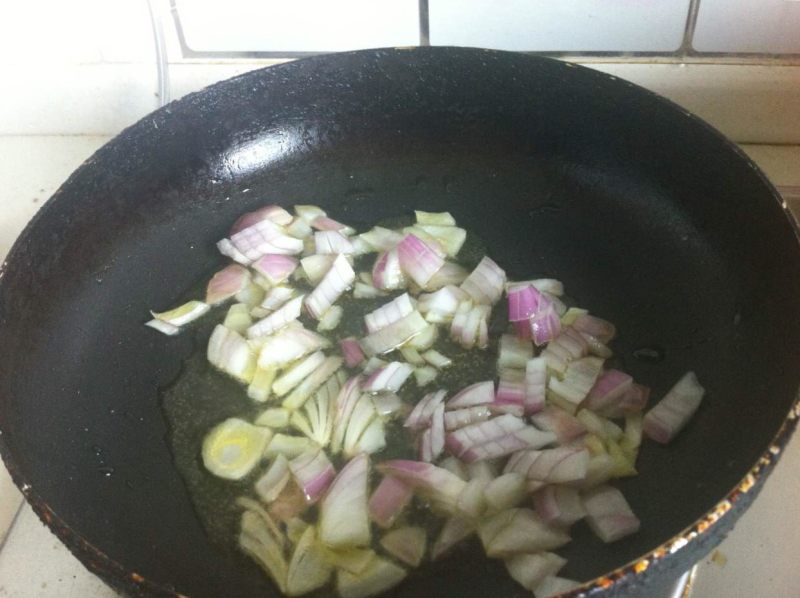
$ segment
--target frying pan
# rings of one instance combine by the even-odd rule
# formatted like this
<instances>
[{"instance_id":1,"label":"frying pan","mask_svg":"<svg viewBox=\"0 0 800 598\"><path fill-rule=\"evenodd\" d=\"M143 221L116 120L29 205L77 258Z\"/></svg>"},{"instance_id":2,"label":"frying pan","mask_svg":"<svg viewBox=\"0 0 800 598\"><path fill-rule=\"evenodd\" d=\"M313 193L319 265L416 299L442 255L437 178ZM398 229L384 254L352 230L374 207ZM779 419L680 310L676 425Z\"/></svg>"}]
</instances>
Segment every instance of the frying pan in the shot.
<instances>
[{"instance_id":1,"label":"frying pan","mask_svg":"<svg viewBox=\"0 0 800 598\"><path fill-rule=\"evenodd\" d=\"M250 560L211 539L196 514L186 477L178 474L160 398L204 340L199 330L168 339L143 326L150 308L170 306L224 263L213 247L240 213L268 203L318 203L337 219L362 227L418 209L452 211L460 224L477 235L512 278L548 276L561 279L576 302L617 323L620 334L615 346L621 365L660 396L688 369L695 370L708 392L703 405L687 429L668 447L644 443L638 464L641 475L618 483L643 522L641 533L605 547L583 525L576 525L564 575L586 581L590 594L621 595L688 568L718 543L758 492L797 422L800 348L800 256L796 233L776 192L753 163L719 133L679 107L629 83L566 63L518 54L452 47L366 51L310 58L245 74L174 102L130 127L81 166L29 224L10 253L0 280L0 450L13 477L37 513L85 565L115 587L133 595L274 596L275 590ZM447 559L423 568L393 592L393 596L528 596L506 574L501 563L486 560L472 544ZM223 381L194 387L196 401L210 401Z\"/></svg>"}]
</instances>

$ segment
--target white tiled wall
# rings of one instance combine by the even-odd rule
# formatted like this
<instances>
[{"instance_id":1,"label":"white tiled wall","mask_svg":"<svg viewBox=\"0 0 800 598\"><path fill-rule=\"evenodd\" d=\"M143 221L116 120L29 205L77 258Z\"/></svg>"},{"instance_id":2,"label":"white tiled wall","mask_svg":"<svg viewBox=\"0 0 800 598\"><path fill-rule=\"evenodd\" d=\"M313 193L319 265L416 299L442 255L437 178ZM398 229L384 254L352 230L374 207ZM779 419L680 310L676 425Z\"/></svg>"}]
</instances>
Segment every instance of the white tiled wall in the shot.
<instances>
[{"instance_id":1,"label":"white tiled wall","mask_svg":"<svg viewBox=\"0 0 800 598\"><path fill-rule=\"evenodd\" d=\"M181 0L176 4L188 47L196 51L262 51L281 52L338 51L372 47L419 44L419 15L418 0L393 0L389 2L376 2L372 0L294 0L227 0L222 9L219 0Z\"/></svg>"},{"instance_id":2,"label":"white tiled wall","mask_svg":"<svg viewBox=\"0 0 800 598\"><path fill-rule=\"evenodd\" d=\"M703 52L751 52L774 53L800 53L800 0L701 0L693 43L694 49Z\"/></svg>"},{"instance_id":3,"label":"white tiled wall","mask_svg":"<svg viewBox=\"0 0 800 598\"><path fill-rule=\"evenodd\" d=\"M689 0L635 1L631 0L506 0L499 2L493 0L429 0L430 28L430 44L488 47L499 49L526 51L616 51L665 52L675 51L681 46L687 19Z\"/></svg>"}]
</instances>

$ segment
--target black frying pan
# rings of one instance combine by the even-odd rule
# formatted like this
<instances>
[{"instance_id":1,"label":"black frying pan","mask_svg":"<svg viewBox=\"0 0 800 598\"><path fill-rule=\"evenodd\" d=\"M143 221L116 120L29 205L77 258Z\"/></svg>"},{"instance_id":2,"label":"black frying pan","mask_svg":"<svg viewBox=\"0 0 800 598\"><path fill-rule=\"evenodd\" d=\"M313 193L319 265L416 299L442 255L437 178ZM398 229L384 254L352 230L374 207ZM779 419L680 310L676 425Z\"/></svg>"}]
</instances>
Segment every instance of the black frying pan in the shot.
<instances>
[{"instance_id":1,"label":"black frying pan","mask_svg":"<svg viewBox=\"0 0 800 598\"><path fill-rule=\"evenodd\" d=\"M562 280L576 301L618 324L616 348L625 368L661 396L683 371L694 368L709 394L689 428L668 448L646 443L639 459L640 477L619 483L644 523L640 534L604 547L581 525L564 553L570 560L564 575L594 582L589 587L615 594L688 567L713 547L753 499L796 423L800 349L800 255L796 234L776 194L759 170L733 145L691 114L631 84L562 62L511 53L445 48L359 52L311 58L242 75L171 104L129 128L85 163L41 210L11 251L0 284L0 449L13 477L40 516L91 570L130 594L186 594L194 596L271 596L275 592L260 571L242 555L209 542L171 455L158 391L175 379L200 338L189 333L170 339L142 326L150 306L166 307L224 263L213 247L239 214L268 202L321 204L337 219L363 226L419 208L451 211L461 225L478 233L511 277L553 276ZM475 548L421 570L392 594L398 596L524 596L499 563L484 560ZM653 352L664 354L660 361L637 359Z\"/></svg>"}]
</instances>

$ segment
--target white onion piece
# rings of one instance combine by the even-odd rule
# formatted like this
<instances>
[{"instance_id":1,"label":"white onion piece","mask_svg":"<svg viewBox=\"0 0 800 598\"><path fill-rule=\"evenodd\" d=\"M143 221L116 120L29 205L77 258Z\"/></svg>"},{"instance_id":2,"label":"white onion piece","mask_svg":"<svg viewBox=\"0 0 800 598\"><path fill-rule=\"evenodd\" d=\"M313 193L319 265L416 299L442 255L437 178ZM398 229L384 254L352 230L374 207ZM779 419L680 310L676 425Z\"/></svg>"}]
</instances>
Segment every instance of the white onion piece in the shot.
<instances>
[{"instance_id":1,"label":"white onion piece","mask_svg":"<svg viewBox=\"0 0 800 598\"><path fill-rule=\"evenodd\" d=\"M466 481L470 479L470 472L465 464L454 456L448 456L439 463L439 466L449 471L460 478Z\"/></svg>"},{"instance_id":2,"label":"white onion piece","mask_svg":"<svg viewBox=\"0 0 800 598\"><path fill-rule=\"evenodd\" d=\"M375 371L387 365L389 362L374 356L369 358L363 366L362 373L366 376L370 375Z\"/></svg>"},{"instance_id":3,"label":"white onion piece","mask_svg":"<svg viewBox=\"0 0 800 598\"><path fill-rule=\"evenodd\" d=\"M437 407L443 402L447 391L441 390L426 395L417 403L405 421L404 426L414 430L422 429L430 426L432 416Z\"/></svg>"},{"instance_id":4,"label":"white onion piece","mask_svg":"<svg viewBox=\"0 0 800 598\"><path fill-rule=\"evenodd\" d=\"M501 512L489 518L479 525L479 534L484 545L485 551L490 558L506 557L521 553L529 553L553 549L562 546L570 541L570 537L562 530L549 526L540 519L536 513L529 509L518 508Z\"/></svg>"},{"instance_id":5,"label":"white onion piece","mask_svg":"<svg viewBox=\"0 0 800 598\"><path fill-rule=\"evenodd\" d=\"M345 456L351 456L360 453L372 454L382 450L386 445L384 423L381 418L375 417L370 422L353 447L345 447Z\"/></svg>"},{"instance_id":6,"label":"white onion piece","mask_svg":"<svg viewBox=\"0 0 800 598\"><path fill-rule=\"evenodd\" d=\"M475 406L466 408L444 412L445 430L450 431L475 423L488 420L492 414L489 408L485 406Z\"/></svg>"},{"instance_id":7,"label":"white onion piece","mask_svg":"<svg viewBox=\"0 0 800 598\"><path fill-rule=\"evenodd\" d=\"M213 366L245 383L249 383L255 371L255 357L246 340L237 333L221 325L217 325L211 335L207 349L207 359Z\"/></svg>"},{"instance_id":8,"label":"white onion piece","mask_svg":"<svg viewBox=\"0 0 800 598\"><path fill-rule=\"evenodd\" d=\"M463 246L467 236L466 230L455 226L430 224L418 224L416 228L420 229L439 242L448 257L455 257Z\"/></svg>"},{"instance_id":9,"label":"white onion piece","mask_svg":"<svg viewBox=\"0 0 800 598\"><path fill-rule=\"evenodd\" d=\"M405 235L412 235L421 241L440 258L445 258L447 253L442 243L419 226L413 225L402 228L402 233Z\"/></svg>"},{"instance_id":10,"label":"white onion piece","mask_svg":"<svg viewBox=\"0 0 800 598\"><path fill-rule=\"evenodd\" d=\"M425 317L429 322L436 323L443 323L450 322L453 318L460 303L468 298L467 294L458 287L451 285L447 285L433 293L423 294L419 295L417 308Z\"/></svg>"},{"instance_id":11,"label":"white onion piece","mask_svg":"<svg viewBox=\"0 0 800 598\"><path fill-rule=\"evenodd\" d=\"M318 285L305 299L305 305L311 316L319 319L333 304L339 297L353 282L355 278L355 273L347 260L343 255L339 255L334 261L330 269Z\"/></svg>"},{"instance_id":12,"label":"white onion piece","mask_svg":"<svg viewBox=\"0 0 800 598\"><path fill-rule=\"evenodd\" d=\"M533 358L533 347L530 341L525 339L521 339L513 335L508 334L504 334L500 336L499 345L499 354L497 362L498 371L507 368L511 368L524 369L528 361Z\"/></svg>"},{"instance_id":13,"label":"white onion piece","mask_svg":"<svg viewBox=\"0 0 800 598\"><path fill-rule=\"evenodd\" d=\"M414 526L407 526L398 528L387 533L380 539L380 544L387 552L400 561L410 566L415 567L419 566L425 553L426 547L426 533L423 528Z\"/></svg>"},{"instance_id":14,"label":"white onion piece","mask_svg":"<svg viewBox=\"0 0 800 598\"><path fill-rule=\"evenodd\" d=\"M310 222L311 226L319 231L337 231L344 235L351 235L355 233L354 229L348 226L326 216L319 216Z\"/></svg>"},{"instance_id":15,"label":"white onion piece","mask_svg":"<svg viewBox=\"0 0 800 598\"><path fill-rule=\"evenodd\" d=\"M542 552L534 554L515 554L504 561L509 575L526 589L532 591L546 578L554 575L566 565L567 560L557 554L549 552Z\"/></svg>"},{"instance_id":16,"label":"white onion piece","mask_svg":"<svg viewBox=\"0 0 800 598\"><path fill-rule=\"evenodd\" d=\"M498 301L503 292L506 278L505 272L492 260L486 255L478 265L461 285L461 289L467 292L476 303L493 304Z\"/></svg>"},{"instance_id":17,"label":"white onion piece","mask_svg":"<svg viewBox=\"0 0 800 598\"><path fill-rule=\"evenodd\" d=\"M315 253L323 255L330 254L353 254L355 251L353 246L349 239L341 233L333 230L325 230L314 233Z\"/></svg>"},{"instance_id":18,"label":"white onion piece","mask_svg":"<svg viewBox=\"0 0 800 598\"><path fill-rule=\"evenodd\" d=\"M548 406L539 412L531 416L531 422L540 429L549 431L555 433L558 444L566 444L584 435L588 431L582 422L575 417L562 409L552 406Z\"/></svg>"},{"instance_id":19,"label":"white onion piece","mask_svg":"<svg viewBox=\"0 0 800 598\"><path fill-rule=\"evenodd\" d=\"M422 359L437 369L443 369L452 365L452 360L435 350L430 349L421 354Z\"/></svg>"},{"instance_id":20,"label":"white onion piece","mask_svg":"<svg viewBox=\"0 0 800 598\"><path fill-rule=\"evenodd\" d=\"M625 373L615 369L610 369L602 373L598 378L593 386L590 390L582 406L596 412L613 409L618 406L621 399L628 391L631 387L633 383L632 377Z\"/></svg>"},{"instance_id":21,"label":"white onion piece","mask_svg":"<svg viewBox=\"0 0 800 598\"><path fill-rule=\"evenodd\" d=\"M241 532L239 536L239 547L256 561L276 584L282 592L286 592L286 582L288 567L284 555L285 538L269 515L257 504L255 509L244 510L241 521Z\"/></svg>"},{"instance_id":22,"label":"white onion piece","mask_svg":"<svg viewBox=\"0 0 800 598\"><path fill-rule=\"evenodd\" d=\"M301 267L306 277L310 283L315 285L319 283L331 268L336 256L332 255L313 255L305 257L300 260Z\"/></svg>"},{"instance_id":23,"label":"white onion piece","mask_svg":"<svg viewBox=\"0 0 800 598\"><path fill-rule=\"evenodd\" d=\"M322 496L335 477L336 473L332 465L323 450L317 449L308 451L296 457L289 462L289 468L298 486L302 491L308 504L315 504Z\"/></svg>"},{"instance_id":24,"label":"white onion piece","mask_svg":"<svg viewBox=\"0 0 800 598\"><path fill-rule=\"evenodd\" d=\"M276 224L281 226L285 226L291 223L293 218L290 213L278 205L272 204L244 214L237 219L232 226L229 232L232 235L253 225L262 220L270 220Z\"/></svg>"},{"instance_id":25,"label":"white onion piece","mask_svg":"<svg viewBox=\"0 0 800 598\"><path fill-rule=\"evenodd\" d=\"M382 290L392 290L404 288L407 284L400 262L397 250L392 249L378 255L372 270L372 276L375 287Z\"/></svg>"},{"instance_id":26,"label":"white onion piece","mask_svg":"<svg viewBox=\"0 0 800 598\"><path fill-rule=\"evenodd\" d=\"M458 264L452 262L446 261L443 265L429 280L425 288L432 291L438 290L444 287L462 284L469 274L467 270Z\"/></svg>"},{"instance_id":27,"label":"white onion piece","mask_svg":"<svg viewBox=\"0 0 800 598\"><path fill-rule=\"evenodd\" d=\"M403 239L403 235L395 231L378 226L365 233L358 236L365 241L377 251L383 252L393 249Z\"/></svg>"},{"instance_id":28,"label":"white onion piece","mask_svg":"<svg viewBox=\"0 0 800 598\"><path fill-rule=\"evenodd\" d=\"M471 535L475 530L475 524L468 518L460 516L456 516L447 519L443 527L432 548L431 555L432 560L436 560L448 552L454 546Z\"/></svg>"},{"instance_id":29,"label":"white onion piece","mask_svg":"<svg viewBox=\"0 0 800 598\"><path fill-rule=\"evenodd\" d=\"M291 223L287 227L287 232L289 235L299 239L305 239L311 236L313 231L310 225L306 221L298 217L293 219Z\"/></svg>"},{"instance_id":30,"label":"white onion piece","mask_svg":"<svg viewBox=\"0 0 800 598\"><path fill-rule=\"evenodd\" d=\"M435 461L443 452L445 445L445 427L444 420L445 406L442 401L436 407L431 417L431 424L430 428L431 438L431 461Z\"/></svg>"},{"instance_id":31,"label":"white onion piece","mask_svg":"<svg viewBox=\"0 0 800 598\"><path fill-rule=\"evenodd\" d=\"M364 362L365 357L360 345L355 337L348 337L339 341L339 345L346 364L347 366L352 368L357 366Z\"/></svg>"},{"instance_id":32,"label":"white onion piece","mask_svg":"<svg viewBox=\"0 0 800 598\"><path fill-rule=\"evenodd\" d=\"M346 456L352 456L359 452L357 449L360 439L377 415L373 404L370 397L363 393L356 402L349 419L343 441L343 450Z\"/></svg>"},{"instance_id":33,"label":"white onion piece","mask_svg":"<svg viewBox=\"0 0 800 598\"><path fill-rule=\"evenodd\" d=\"M398 245L396 249L401 267L404 273L420 287L424 287L430 279L443 265L444 261L429 245L413 234L407 234Z\"/></svg>"},{"instance_id":34,"label":"white onion piece","mask_svg":"<svg viewBox=\"0 0 800 598\"><path fill-rule=\"evenodd\" d=\"M177 327L181 327L199 318L205 314L210 310L210 306L206 303L199 301L190 301L182 305L169 311L157 313L151 311L152 316L156 319Z\"/></svg>"},{"instance_id":35,"label":"white onion piece","mask_svg":"<svg viewBox=\"0 0 800 598\"><path fill-rule=\"evenodd\" d=\"M548 391L551 397L555 396L563 400L559 405L573 412L584 399L592 388L602 370L603 360L596 357L586 357L569 362L562 381L554 376L548 380Z\"/></svg>"},{"instance_id":36,"label":"white onion piece","mask_svg":"<svg viewBox=\"0 0 800 598\"><path fill-rule=\"evenodd\" d=\"M216 243L217 247L221 254L232 259L242 265L247 266L253 261L248 258L237 249L229 239L225 238Z\"/></svg>"},{"instance_id":37,"label":"white onion piece","mask_svg":"<svg viewBox=\"0 0 800 598\"><path fill-rule=\"evenodd\" d=\"M425 366L426 364L425 360L422 357L417 350L409 345L406 345L399 348L399 351L403 358L410 364L416 366Z\"/></svg>"},{"instance_id":38,"label":"white onion piece","mask_svg":"<svg viewBox=\"0 0 800 598\"><path fill-rule=\"evenodd\" d=\"M581 335L586 341L588 346L588 350L590 354L606 359L607 359L613 356L613 352L609 347L598 340L597 338L582 332Z\"/></svg>"},{"instance_id":39,"label":"white onion piece","mask_svg":"<svg viewBox=\"0 0 800 598\"><path fill-rule=\"evenodd\" d=\"M327 309L320 319L316 329L320 332L324 332L334 330L339 324L344 313L344 311L342 307L338 305L333 305Z\"/></svg>"},{"instance_id":40,"label":"white onion piece","mask_svg":"<svg viewBox=\"0 0 800 598\"><path fill-rule=\"evenodd\" d=\"M570 526L585 516L586 512L577 489L566 486L554 485L549 485L536 492L533 498L536 511L545 523L562 526Z\"/></svg>"},{"instance_id":41,"label":"white onion piece","mask_svg":"<svg viewBox=\"0 0 800 598\"><path fill-rule=\"evenodd\" d=\"M541 278L543 279L538 279L523 281L509 281L506 285L506 290L511 291L521 287L532 286L537 290L557 297L564 295L564 284L560 281L555 279Z\"/></svg>"},{"instance_id":42,"label":"white onion piece","mask_svg":"<svg viewBox=\"0 0 800 598\"><path fill-rule=\"evenodd\" d=\"M274 381L272 386L272 390L279 398L287 394L311 374L320 366L325 362L326 357L321 350L309 355L295 364Z\"/></svg>"},{"instance_id":43,"label":"white onion piece","mask_svg":"<svg viewBox=\"0 0 800 598\"><path fill-rule=\"evenodd\" d=\"M375 287L362 282L356 282L354 286L353 297L357 299L369 299L387 296L387 292L379 290Z\"/></svg>"},{"instance_id":44,"label":"white onion piece","mask_svg":"<svg viewBox=\"0 0 800 598\"><path fill-rule=\"evenodd\" d=\"M335 403L335 412L331 445L331 449L334 454L340 452L347 429L349 420L356 403L361 396L360 387L362 380L362 376L354 376L346 381L339 391Z\"/></svg>"},{"instance_id":45,"label":"white onion piece","mask_svg":"<svg viewBox=\"0 0 800 598\"><path fill-rule=\"evenodd\" d=\"M404 293L373 311L364 315L365 324L368 332L372 333L382 329L408 315L414 311L414 305L408 293Z\"/></svg>"},{"instance_id":46,"label":"white onion piece","mask_svg":"<svg viewBox=\"0 0 800 598\"><path fill-rule=\"evenodd\" d=\"M366 355L372 356L386 353L398 347L428 328L428 324L416 310L406 316L376 332L369 334L360 341Z\"/></svg>"},{"instance_id":47,"label":"white onion piece","mask_svg":"<svg viewBox=\"0 0 800 598\"><path fill-rule=\"evenodd\" d=\"M308 526L300 536L289 564L287 576L286 592L288 596L299 596L320 588L329 582L334 567L326 558L326 553L316 537L316 527Z\"/></svg>"},{"instance_id":48,"label":"white onion piece","mask_svg":"<svg viewBox=\"0 0 800 598\"><path fill-rule=\"evenodd\" d=\"M456 222L453 216L448 212L442 212L438 213L415 210L416 222L421 225L453 226L455 226Z\"/></svg>"},{"instance_id":49,"label":"white onion piece","mask_svg":"<svg viewBox=\"0 0 800 598\"><path fill-rule=\"evenodd\" d=\"M431 501L433 508L448 513L454 513L458 498L466 485L459 477L444 469L431 464L418 461L400 460L391 460L382 463L376 468L384 474L395 477L412 487L421 495Z\"/></svg>"},{"instance_id":50,"label":"white onion piece","mask_svg":"<svg viewBox=\"0 0 800 598\"><path fill-rule=\"evenodd\" d=\"M272 408L264 410L254 421L255 424L272 428L283 428L288 426L290 413L289 411L283 408Z\"/></svg>"},{"instance_id":51,"label":"white onion piece","mask_svg":"<svg viewBox=\"0 0 800 598\"><path fill-rule=\"evenodd\" d=\"M248 328L247 333L248 338L256 338L271 335L298 318L301 314L302 306L305 296L301 295L288 301L281 307Z\"/></svg>"},{"instance_id":52,"label":"white onion piece","mask_svg":"<svg viewBox=\"0 0 800 598\"><path fill-rule=\"evenodd\" d=\"M542 410L545 406L547 378L547 368L545 358L537 357L527 361L525 365L525 389L523 402L526 415L534 414Z\"/></svg>"},{"instance_id":53,"label":"white onion piece","mask_svg":"<svg viewBox=\"0 0 800 598\"><path fill-rule=\"evenodd\" d=\"M341 598L365 598L379 594L386 591L400 583L406 576L406 571L402 568L383 558L374 557L360 574L355 575L340 568L337 577L337 592Z\"/></svg>"},{"instance_id":54,"label":"white onion piece","mask_svg":"<svg viewBox=\"0 0 800 598\"><path fill-rule=\"evenodd\" d=\"M451 338L457 342L464 348L469 349L474 347L485 348L488 346L488 332L481 335L481 330L487 330L487 324L491 311L491 307L487 305L473 305L463 321L463 325L459 332L454 318L454 324L451 328Z\"/></svg>"},{"instance_id":55,"label":"white onion piece","mask_svg":"<svg viewBox=\"0 0 800 598\"><path fill-rule=\"evenodd\" d=\"M589 452L582 448L558 447L552 449L540 450L527 450L518 452L512 455L505 467L504 472L517 472L531 480L552 483L562 483L580 481L586 477L589 460Z\"/></svg>"},{"instance_id":56,"label":"white onion piece","mask_svg":"<svg viewBox=\"0 0 800 598\"><path fill-rule=\"evenodd\" d=\"M447 409L451 410L482 405L486 405L493 402L495 397L494 381L488 380L486 381L478 382L464 388L447 401Z\"/></svg>"},{"instance_id":57,"label":"white onion piece","mask_svg":"<svg viewBox=\"0 0 800 598\"><path fill-rule=\"evenodd\" d=\"M438 372L435 368L428 366L424 366L420 367L414 368L414 376L417 386L421 388L435 381L438 376Z\"/></svg>"},{"instance_id":58,"label":"white onion piece","mask_svg":"<svg viewBox=\"0 0 800 598\"><path fill-rule=\"evenodd\" d=\"M454 431L448 434L446 439L448 451L455 456L461 457L470 448L510 434L525 427L525 422L518 417L507 414L492 419L467 426Z\"/></svg>"},{"instance_id":59,"label":"white onion piece","mask_svg":"<svg viewBox=\"0 0 800 598\"><path fill-rule=\"evenodd\" d=\"M555 437L552 433L539 430L531 426L527 426L521 429L511 432L507 435L479 444L471 446L461 454L461 458L468 463L482 460L499 458L529 448L537 448L554 443Z\"/></svg>"},{"instance_id":60,"label":"white onion piece","mask_svg":"<svg viewBox=\"0 0 800 598\"><path fill-rule=\"evenodd\" d=\"M413 368L408 364L394 361L372 373L366 380L362 386L362 390L368 392L381 392L383 391L396 392L400 389L409 376L413 373Z\"/></svg>"},{"instance_id":61,"label":"white onion piece","mask_svg":"<svg viewBox=\"0 0 800 598\"><path fill-rule=\"evenodd\" d=\"M263 369L267 369L271 367L281 367L314 351L329 346L329 341L320 335L304 328L298 323L291 323L274 334L266 338L259 353L258 366Z\"/></svg>"},{"instance_id":62,"label":"white onion piece","mask_svg":"<svg viewBox=\"0 0 800 598\"><path fill-rule=\"evenodd\" d=\"M242 266L237 264L232 264L215 273L209 281L206 290L206 295L205 302L211 305L216 305L223 302L245 289L250 280L250 272Z\"/></svg>"},{"instance_id":63,"label":"white onion piece","mask_svg":"<svg viewBox=\"0 0 800 598\"><path fill-rule=\"evenodd\" d=\"M229 418L212 428L202 441L202 457L205 468L217 477L229 480L240 480L250 473L262 458L265 449L272 436L272 432L267 428L256 426L238 418Z\"/></svg>"},{"instance_id":64,"label":"white onion piece","mask_svg":"<svg viewBox=\"0 0 800 598\"><path fill-rule=\"evenodd\" d=\"M336 376L331 376L320 388L315 394L312 400L307 400L303 407L307 415L310 429L312 433L309 437L321 447L327 447L332 436L335 410L335 402L341 387L340 379Z\"/></svg>"},{"instance_id":65,"label":"white onion piece","mask_svg":"<svg viewBox=\"0 0 800 598\"><path fill-rule=\"evenodd\" d=\"M432 442L432 436L431 429L427 427L417 438L417 452L419 461L430 463L433 461Z\"/></svg>"},{"instance_id":66,"label":"white onion piece","mask_svg":"<svg viewBox=\"0 0 800 598\"><path fill-rule=\"evenodd\" d=\"M533 591L535 598L553 598L580 587L582 584L576 581L556 576L546 576Z\"/></svg>"},{"instance_id":67,"label":"white onion piece","mask_svg":"<svg viewBox=\"0 0 800 598\"><path fill-rule=\"evenodd\" d=\"M586 521L597 536L604 542L609 543L636 532L640 527L640 521L633 512L622 493L616 488L609 486L601 486L586 492L583 496L583 503L586 513Z\"/></svg>"},{"instance_id":68,"label":"white onion piece","mask_svg":"<svg viewBox=\"0 0 800 598\"><path fill-rule=\"evenodd\" d=\"M610 420L602 417L587 409L582 409L577 413L576 418L589 432L598 436L605 440L618 441L622 436L622 429Z\"/></svg>"},{"instance_id":69,"label":"white onion piece","mask_svg":"<svg viewBox=\"0 0 800 598\"><path fill-rule=\"evenodd\" d=\"M251 261L256 260L262 256L269 253L291 255L301 253L303 249L303 242L286 234L282 228L271 221L264 219L230 236L231 242L241 254Z\"/></svg>"},{"instance_id":70,"label":"white onion piece","mask_svg":"<svg viewBox=\"0 0 800 598\"><path fill-rule=\"evenodd\" d=\"M568 363L575 359L582 358L588 354L588 345L585 339L576 331L571 327L567 326L561 329L561 334L550 342L542 352L541 357L545 359L548 368L562 375L566 370Z\"/></svg>"},{"instance_id":71,"label":"white onion piece","mask_svg":"<svg viewBox=\"0 0 800 598\"><path fill-rule=\"evenodd\" d=\"M510 413L521 417L525 411L526 376L524 371L507 368L499 371L499 377L495 400L491 403L490 408L497 413Z\"/></svg>"},{"instance_id":72,"label":"white onion piece","mask_svg":"<svg viewBox=\"0 0 800 598\"><path fill-rule=\"evenodd\" d=\"M251 267L257 272L266 278L272 286L280 284L288 279L298 266L298 262L295 258L284 255L268 254L260 258L253 263Z\"/></svg>"},{"instance_id":73,"label":"white onion piece","mask_svg":"<svg viewBox=\"0 0 800 598\"><path fill-rule=\"evenodd\" d=\"M290 473L288 460L282 454L275 458L263 476L259 478L254 487L256 493L265 503L269 503L275 500L289 481L291 472Z\"/></svg>"},{"instance_id":74,"label":"white onion piece","mask_svg":"<svg viewBox=\"0 0 800 598\"><path fill-rule=\"evenodd\" d=\"M274 311L278 309L293 297L295 296L295 291L292 287L277 286L270 289L259 306L262 308L269 311Z\"/></svg>"},{"instance_id":75,"label":"white onion piece","mask_svg":"<svg viewBox=\"0 0 800 598\"><path fill-rule=\"evenodd\" d=\"M606 344L614 338L616 334L616 328L611 322L598 318L587 313L576 317L572 325L577 331L591 336L597 339L602 343Z\"/></svg>"},{"instance_id":76,"label":"white onion piece","mask_svg":"<svg viewBox=\"0 0 800 598\"><path fill-rule=\"evenodd\" d=\"M369 457L362 453L350 460L341 470L331 485L320 506L319 533L322 542L332 548L344 548L354 546L367 546L370 542L370 532L367 505L367 491L369 468Z\"/></svg>"},{"instance_id":77,"label":"white onion piece","mask_svg":"<svg viewBox=\"0 0 800 598\"><path fill-rule=\"evenodd\" d=\"M300 408L312 394L330 378L342 366L342 359L337 356L330 356L296 387L283 401L282 406L291 410Z\"/></svg>"},{"instance_id":78,"label":"white onion piece","mask_svg":"<svg viewBox=\"0 0 800 598\"><path fill-rule=\"evenodd\" d=\"M370 518L381 527L387 529L391 527L400 514L410 502L413 496L413 492L410 486L391 476L384 476L369 499L368 508Z\"/></svg>"},{"instance_id":79,"label":"white onion piece","mask_svg":"<svg viewBox=\"0 0 800 598\"><path fill-rule=\"evenodd\" d=\"M264 459L274 459L283 454L288 459L293 458L314 447L314 443L307 437L290 436L285 434L276 433L264 451Z\"/></svg>"},{"instance_id":80,"label":"white onion piece","mask_svg":"<svg viewBox=\"0 0 800 598\"><path fill-rule=\"evenodd\" d=\"M705 392L694 373L690 371L685 374L670 390L644 417L644 433L650 438L660 443L669 443L679 431L680 432L697 410Z\"/></svg>"},{"instance_id":81,"label":"white onion piece","mask_svg":"<svg viewBox=\"0 0 800 598\"><path fill-rule=\"evenodd\" d=\"M397 415L401 415L408 412L408 406L404 403L400 397L393 393L380 393L372 397L374 407L378 415L382 417L391 417Z\"/></svg>"},{"instance_id":82,"label":"white onion piece","mask_svg":"<svg viewBox=\"0 0 800 598\"><path fill-rule=\"evenodd\" d=\"M522 475L513 472L503 474L489 481L483 489L483 494L487 509L489 513L495 513L518 506L528 496L526 480Z\"/></svg>"},{"instance_id":83,"label":"white onion piece","mask_svg":"<svg viewBox=\"0 0 800 598\"><path fill-rule=\"evenodd\" d=\"M314 205L298 204L293 207L297 216L309 224L317 218L327 216L326 212L321 207Z\"/></svg>"},{"instance_id":84,"label":"white onion piece","mask_svg":"<svg viewBox=\"0 0 800 598\"><path fill-rule=\"evenodd\" d=\"M153 319L145 323L145 325L154 329L168 336L173 336L179 333L180 329L179 327L157 319Z\"/></svg>"},{"instance_id":85,"label":"white onion piece","mask_svg":"<svg viewBox=\"0 0 800 598\"><path fill-rule=\"evenodd\" d=\"M236 303L231 305L226 314L223 325L228 328L235 331L240 334L245 334L247 329L252 325L252 319L249 313L249 310L246 304Z\"/></svg>"}]
</instances>

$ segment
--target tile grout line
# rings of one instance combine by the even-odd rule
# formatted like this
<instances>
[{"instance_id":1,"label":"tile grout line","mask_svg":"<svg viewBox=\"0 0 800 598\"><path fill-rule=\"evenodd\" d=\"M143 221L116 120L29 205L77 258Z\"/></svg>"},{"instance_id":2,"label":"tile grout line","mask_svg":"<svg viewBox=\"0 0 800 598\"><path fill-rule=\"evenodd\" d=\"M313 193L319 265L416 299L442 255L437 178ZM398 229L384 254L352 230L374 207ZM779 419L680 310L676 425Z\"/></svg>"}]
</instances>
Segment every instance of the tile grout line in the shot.
<instances>
[{"instance_id":1,"label":"tile grout line","mask_svg":"<svg viewBox=\"0 0 800 598\"><path fill-rule=\"evenodd\" d=\"M12 535L14 531L16 525L27 502L23 498L20 503L14 516L8 528L5 536L0 543L0 556L2 556L3 551Z\"/></svg>"}]
</instances>

